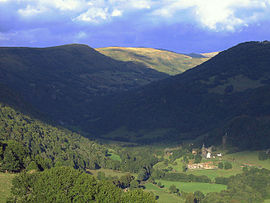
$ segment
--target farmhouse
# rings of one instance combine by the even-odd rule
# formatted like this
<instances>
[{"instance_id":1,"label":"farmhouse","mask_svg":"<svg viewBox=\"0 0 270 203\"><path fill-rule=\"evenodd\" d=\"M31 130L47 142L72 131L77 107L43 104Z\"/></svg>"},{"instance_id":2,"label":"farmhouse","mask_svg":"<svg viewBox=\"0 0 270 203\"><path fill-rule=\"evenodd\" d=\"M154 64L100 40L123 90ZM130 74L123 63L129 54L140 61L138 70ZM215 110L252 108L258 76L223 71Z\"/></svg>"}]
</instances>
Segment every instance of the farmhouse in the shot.
<instances>
[{"instance_id":1,"label":"farmhouse","mask_svg":"<svg viewBox=\"0 0 270 203\"><path fill-rule=\"evenodd\" d=\"M197 155L197 149L192 149L192 153L193 155Z\"/></svg>"}]
</instances>

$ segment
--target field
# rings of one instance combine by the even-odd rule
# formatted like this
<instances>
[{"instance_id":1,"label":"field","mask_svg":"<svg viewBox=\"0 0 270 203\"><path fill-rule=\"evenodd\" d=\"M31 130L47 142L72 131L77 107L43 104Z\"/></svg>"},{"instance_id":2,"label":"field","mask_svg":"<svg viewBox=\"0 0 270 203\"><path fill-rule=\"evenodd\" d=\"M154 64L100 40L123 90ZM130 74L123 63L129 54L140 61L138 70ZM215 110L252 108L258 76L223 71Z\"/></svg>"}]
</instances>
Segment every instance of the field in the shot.
<instances>
[{"instance_id":1,"label":"field","mask_svg":"<svg viewBox=\"0 0 270 203\"><path fill-rule=\"evenodd\" d=\"M165 190L167 189L162 189L150 183L147 183L146 185L145 183L146 191L150 191L154 193L155 195L159 196L158 201L158 203L184 203L185 201L184 199L175 195L168 193L169 192Z\"/></svg>"},{"instance_id":2,"label":"field","mask_svg":"<svg viewBox=\"0 0 270 203\"><path fill-rule=\"evenodd\" d=\"M227 177L241 173L242 173L242 170L243 166L254 167L270 169L270 159L263 161L258 160L258 151L250 152L252 151L243 151L245 152L241 152L230 154L228 154L223 157L222 161L227 161L231 163L232 163L233 168L228 170L221 169L213 170L195 170L187 172L196 175L205 175L212 179L216 177Z\"/></svg>"},{"instance_id":3,"label":"field","mask_svg":"<svg viewBox=\"0 0 270 203\"><path fill-rule=\"evenodd\" d=\"M160 180L156 180L156 182L161 182L165 187L167 190L171 185L175 185L180 191L189 192L194 192L199 190L205 194L211 192L219 192L222 190L226 190L227 187L225 185L208 183L189 182L182 182L170 181Z\"/></svg>"},{"instance_id":4,"label":"field","mask_svg":"<svg viewBox=\"0 0 270 203\"><path fill-rule=\"evenodd\" d=\"M8 197L10 193L10 189L12 184L12 180L14 176L13 174L4 173L0 173L0 203L4 203L6 202L6 198Z\"/></svg>"},{"instance_id":5,"label":"field","mask_svg":"<svg viewBox=\"0 0 270 203\"><path fill-rule=\"evenodd\" d=\"M242 173L242 170L243 166L254 167L270 169L270 159L263 161L258 160L258 151L245 151L243 152L234 153L230 154L227 154L221 158L221 161L217 158L213 159L203 159L202 162L205 162L212 161L215 166L216 164L216 167L219 162L224 162L228 161L232 164L233 168L228 170L222 169L213 169L209 170L201 169L189 170L185 173L189 174L200 175L205 175L214 180L215 177L227 177L241 173ZM165 169L170 167L172 168L174 172L182 172L183 165L182 158L180 158L175 160L175 164L169 164L166 166L163 161L158 163L153 167L156 169L161 169L159 170Z\"/></svg>"},{"instance_id":6,"label":"field","mask_svg":"<svg viewBox=\"0 0 270 203\"><path fill-rule=\"evenodd\" d=\"M157 180L155 181L160 182L165 186L164 188L160 188L150 183L146 183L145 186L147 191L150 191L159 196L158 202L163 203L173 203L180 202L178 203L185 202L183 198L178 196L174 194L170 194L169 191L169 187L174 184L180 191L183 191L188 193L190 192L194 192L199 190L205 194L211 192L219 192L226 189L225 185L214 184L204 183L195 183L189 182L191 183L181 182L167 181L161 180Z\"/></svg>"}]
</instances>

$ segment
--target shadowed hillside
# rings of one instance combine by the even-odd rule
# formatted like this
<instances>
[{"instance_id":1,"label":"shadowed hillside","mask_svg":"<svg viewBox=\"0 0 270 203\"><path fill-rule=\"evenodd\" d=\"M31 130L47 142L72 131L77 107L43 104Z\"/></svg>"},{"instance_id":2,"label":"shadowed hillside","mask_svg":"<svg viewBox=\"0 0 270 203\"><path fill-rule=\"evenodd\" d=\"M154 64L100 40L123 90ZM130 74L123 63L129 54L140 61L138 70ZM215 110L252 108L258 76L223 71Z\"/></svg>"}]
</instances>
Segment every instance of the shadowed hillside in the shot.
<instances>
[{"instance_id":1,"label":"shadowed hillside","mask_svg":"<svg viewBox=\"0 0 270 203\"><path fill-rule=\"evenodd\" d=\"M143 64L148 67L152 69L172 75L179 74L204 62L213 56L196 54L186 55L164 50L149 48L135 48L113 47L108 47L106 48L101 48L95 49L103 54L113 58L117 60L124 61L131 61Z\"/></svg>"},{"instance_id":2,"label":"shadowed hillside","mask_svg":"<svg viewBox=\"0 0 270 203\"><path fill-rule=\"evenodd\" d=\"M114 136L118 139L124 138L127 140L147 141L190 139L211 132L215 129L220 129L219 133L212 135L217 141L221 142L221 137L227 132L230 139L234 141L236 136L242 136L238 141L244 140L248 138L256 139L256 146L263 147L267 145L265 141L269 139L269 128L265 126L269 125L270 107L270 42L250 42L243 43L220 53L208 61L182 74L160 81L152 83L135 91L131 91L119 96L113 97L111 104L105 110L103 115L99 114L99 121L88 122L88 127L95 126L100 130L100 124L108 128L107 132L116 131L103 136L110 138ZM239 134L239 128L248 128L251 133L243 133ZM237 126L232 126L231 119L237 119L240 124ZM242 117L249 122L240 121ZM104 128L100 133L106 134ZM259 126L263 126L258 134L258 133ZM144 136L150 133L150 137ZM249 126L250 122L254 124Z\"/></svg>"},{"instance_id":3,"label":"shadowed hillside","mask_svg":"<svg viewBox=\"0 0 270 203\"><path fill-rule=\"evenodd\" d=\"M166 77L167 75L131 62L120 62L103 55L86 45L74 44L64 46L45 48L0 48L0 84L4 84L13 91L23 95L23 99L31 104L40 111L47 114L53 119L64 122L67 120L72 123L76 116L78 120L85 111L86 105L95 97L110 94L135 88Z\"/></svg>"}]
</instances>

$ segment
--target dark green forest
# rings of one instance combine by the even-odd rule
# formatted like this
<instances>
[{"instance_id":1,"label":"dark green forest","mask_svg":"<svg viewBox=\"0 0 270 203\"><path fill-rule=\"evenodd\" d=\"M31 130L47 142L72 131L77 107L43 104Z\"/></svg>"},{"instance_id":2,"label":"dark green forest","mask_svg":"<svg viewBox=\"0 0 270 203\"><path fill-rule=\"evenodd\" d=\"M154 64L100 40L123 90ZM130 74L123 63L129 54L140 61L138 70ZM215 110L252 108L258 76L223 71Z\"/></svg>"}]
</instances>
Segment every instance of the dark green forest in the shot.
<instances>
[{"instance_id":1,"label":"dark green forest","mask_svg":"<svg viewBox=\"0 0 270 203\"><path fill-rule=\"evenodd\" d=\"M120 203L132 202L137 203L145 202L152 203L156 202L154 195L143 191L142 189L134 189L126 192L115 186L112 182L104 180L97 180L91 175L84 173L81 171L66 167L57 167L37 173L28 174L30 173L22 173L13 180L12 195L7 202L11 203L14 202L79 202L85 202Z\"/></svg>"},{"instance_id":2,"label":"dark green forest","mask_svg":"<svg viewBox=\"0 0 270 203\"><path fill-rule=\"evenodd\" d=\"M237 202L241 203L252 202L262 202L266 199L270 199L270 171L266 169L251 168L246 170L241 174L225 179L224 180L223 184L226 183L228 187L228 189L219 193L208 193L202 202L205 203L218 203Z\"/></svg>"}]
</instances>

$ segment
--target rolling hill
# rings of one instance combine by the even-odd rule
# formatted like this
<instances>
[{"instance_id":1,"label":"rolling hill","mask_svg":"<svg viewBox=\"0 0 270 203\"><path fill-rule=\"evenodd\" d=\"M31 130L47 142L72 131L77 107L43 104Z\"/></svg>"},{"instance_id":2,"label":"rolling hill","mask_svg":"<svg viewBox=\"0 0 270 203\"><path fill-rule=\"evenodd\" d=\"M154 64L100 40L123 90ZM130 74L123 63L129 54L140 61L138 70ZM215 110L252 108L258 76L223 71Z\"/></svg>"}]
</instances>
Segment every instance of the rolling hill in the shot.
<instances>
[{"instance_id":1,"label":"rolling hill","mask_svg":"<svg viewBox=\"0 0 270 203\"><path fill-rule=\"evenodd\" d=\"M181 74L171 77L167 79L155 82L133 91L111 97L109 105L103 105L102 100L98 103L104 107L101 112L96 111L96 117L92 117L85 127L96 129L99 135L103 135L104 138L123 139L132 141L153 142L168 140L178 140L193 139L203 135L221 144L222 136L228 134L228 142L235 143L241 142L240 148L258 148L269 147L270 136L269 138L270 110L270 43L266 41L264 42L249 42L240 44L220 53L206 62Z\"/></svg>"},{"instance_id":2,"label":"rolling hill","mask_svg":"<svg viewBox=\"0 0 270 203\"><path fill-rule=\"evenodd\" d=\"M111 94L122 91L126 91L167 77L167 75L148 68L140 64L135 64L131 62L123 62L115 60L101 54L88 46L79 44L72 44L63 46L44 48L27 48L5 47L0 47L0 83L15 92L23 96L24 101L30 104L41 112L48 115L52 119L64 124L67 119L71 125L77 118L79 121L86 110L86 105L95 97Z\"/></svg>"},{"instance_id":3,"label":"rolling hill","mask_svg":"<svg viewBox=\"0 0 270 203\"><path fill-rule=\"evenodd\" d=\"M70 45L41 49L19 48L0 48L0 82L11 91L23 95L23 100L31 106L41 112L47 114L49 118L73 129L79 129L103 139L108 139L146 143L159 142L174 142L199 138L211 143L220 144L225 134L227 143L236 146L241 149L270 147L270 127L270 42L251 42L243 43L222 52L204 63L181 74L171 77L140 65L129 62L120 62L103 55L86 45Z\"/></svg>"},{"instance_id":4,"label":"rolling hill","mask_svg":"<svg viewBox=\"0 0 270 203\"><path fill-rule=\"evenodd\" d=\"M165 50L149 48L134 48L130 47L126 48L122 47L107 47L105 48L97 48L96 50L105 55L120 61L131 61L142 64L152 69L172 75L176 75L196 66L206 61L218 53L206 54L189 54L191 55L181 54Z\"/></svg>"}]
</instances>

